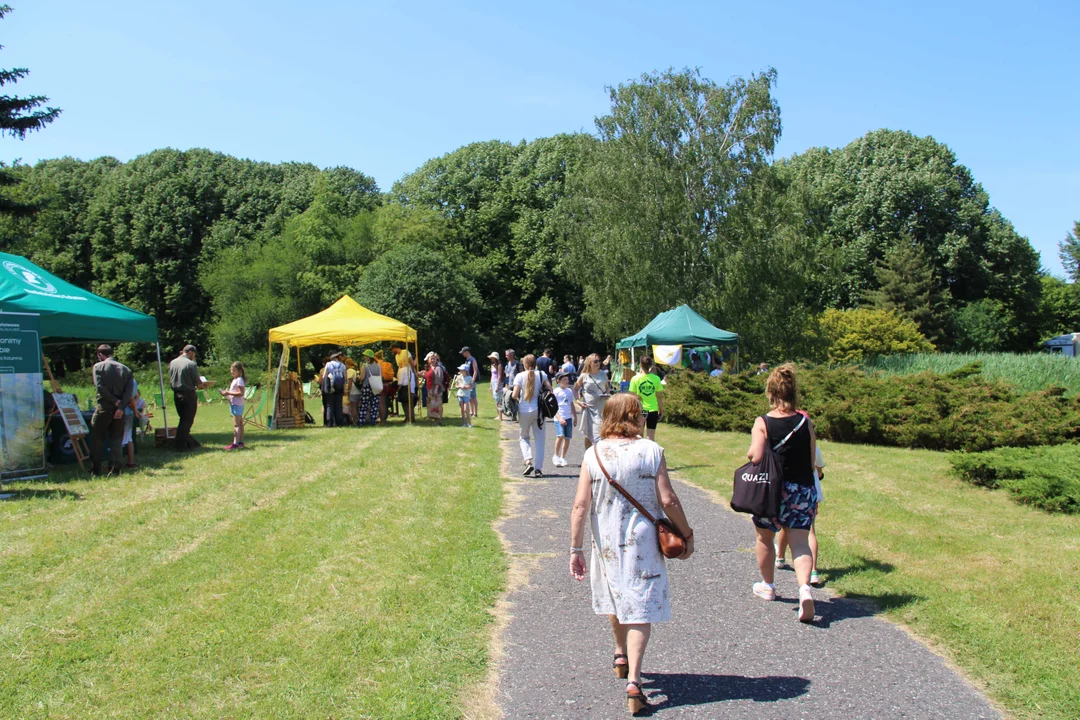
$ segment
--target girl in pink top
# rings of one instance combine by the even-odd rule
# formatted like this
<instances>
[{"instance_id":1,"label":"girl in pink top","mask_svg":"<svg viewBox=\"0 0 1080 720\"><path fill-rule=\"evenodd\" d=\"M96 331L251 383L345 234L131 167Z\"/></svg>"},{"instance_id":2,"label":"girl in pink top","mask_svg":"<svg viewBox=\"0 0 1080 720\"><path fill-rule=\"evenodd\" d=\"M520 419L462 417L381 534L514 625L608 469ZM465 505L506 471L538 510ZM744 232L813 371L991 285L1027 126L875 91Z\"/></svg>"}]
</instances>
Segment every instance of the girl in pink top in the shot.
<instances>
[{"instance_id":1,"label":"girl in pink top","mask_svg":"<svg viewBox=\"0 0 1080 720\"><path fill-rule=\"evenodd\" d=\"M241 362L237 361L232 363L230 371L233 378L227 390L221 390L222 396L228 399L230 411L234 426L234 438L232 443L224 449L229 450L240 449L244 447L244 423L243 419L245 399L245 368Z\"/></svg>"}]
</instances>

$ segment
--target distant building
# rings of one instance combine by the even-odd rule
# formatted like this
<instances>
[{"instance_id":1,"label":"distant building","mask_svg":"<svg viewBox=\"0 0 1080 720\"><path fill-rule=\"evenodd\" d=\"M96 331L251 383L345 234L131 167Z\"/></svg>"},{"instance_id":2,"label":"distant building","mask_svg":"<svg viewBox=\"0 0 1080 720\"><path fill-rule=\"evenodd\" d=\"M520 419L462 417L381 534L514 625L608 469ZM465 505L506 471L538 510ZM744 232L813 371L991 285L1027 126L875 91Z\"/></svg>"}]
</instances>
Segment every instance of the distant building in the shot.
<instances>
[{"instance_id":1,"label":"distant building","mask_svg":"<svg viewBox=\"0 0 1080 720\"><path fill-rule=\"evenodd\" d=\"M1061 335L1046 341L1042 344L1051 354L1060 354L1070 357L1080 357L1080 332Z\"/></svg>"}]
</instances>

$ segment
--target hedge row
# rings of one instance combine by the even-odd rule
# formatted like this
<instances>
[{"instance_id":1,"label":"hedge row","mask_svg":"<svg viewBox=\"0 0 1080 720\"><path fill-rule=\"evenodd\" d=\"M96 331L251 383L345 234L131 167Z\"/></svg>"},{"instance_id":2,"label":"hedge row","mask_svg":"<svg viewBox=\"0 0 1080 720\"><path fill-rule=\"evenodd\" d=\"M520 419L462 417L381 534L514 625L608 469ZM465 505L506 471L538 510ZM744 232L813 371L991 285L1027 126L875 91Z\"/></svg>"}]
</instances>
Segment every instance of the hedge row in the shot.
<instances>
[{"instance_id":1,"label":"hedge row","mask_svg":"<svg viewBox=\"0 0 1080 720\"><path fill-rule=\"evenodd\" d=\"M968 366L948 374L925 373L901 376L872 376L855 367L799 369L800 406L811 414L819 437L845 442L941 450L987 451L994 448L1057 445L1080 439L1080 398L1068 399L1061 387L1025 393L1004 382L984 379L976 366ZM718 378L682 371L667 376L665 391L665 413L671 423L716 431L749 432L755 417L769 410L764 393L764 376L741 374Z\"/></svg>"},{"instance_id":2,"label":"hedge row","mask_svg":"<svg viewBox=\"0 0 1080 720\"><path fill-rule=\"evenodd\" d=\"M1077 476L1077 470L1080 466L1080 445L1071 444L1052 447L1026 448L1005 448L988 452L954 455L951 460L953 473L964 481L983 487L1006 489L1017 502L1052 512L1069 513L1080 513L1080 480Z\"/></svg>"}]
</instances>

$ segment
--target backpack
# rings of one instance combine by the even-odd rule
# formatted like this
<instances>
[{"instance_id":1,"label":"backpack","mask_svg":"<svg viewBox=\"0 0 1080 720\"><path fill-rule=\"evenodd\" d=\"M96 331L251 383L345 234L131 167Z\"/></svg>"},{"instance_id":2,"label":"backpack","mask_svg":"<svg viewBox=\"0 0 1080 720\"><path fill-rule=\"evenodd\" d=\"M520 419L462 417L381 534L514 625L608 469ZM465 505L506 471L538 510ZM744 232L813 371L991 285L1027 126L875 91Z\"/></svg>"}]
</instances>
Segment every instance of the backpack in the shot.
<instances>
[{"instance_id":1,"label":"backpack","mask_svg":"<svg viewBox=\"0 0 1080 720\"><path fill-rule=\"evenodd\" d=\"M323 394L328 395L336 393L342 393L344 390L346 374L346 369L343 363L334 361L326 365L324 371L322 389Z\"/></svg>"},{"instance_id":2,"label":"backpack","mask_svg":"<svg viewBox=\"0 0 1080 720\"><path fill-rule=\"evenodd\" d=\"M541 373L542 382L538 403L540 411L543 417L548 419L553 418L558 414L559 408L558 400L554 394L547 379L546 375Z\"/></svg>"},{"instance_id":3,"label":"backpack","mask_svg":"<svg viewBox=\"0 0 1080 720\"><path fill-rule=\"evenodd\" d=\"M802 419L795 428L776 445L772 448L766 443L761 460L757 463L747 463L734 472L734 486L730 503L732 510L765 518L775 518L779 516L784 481L783 476L783 466L777 452L806 422L807 416L803 415ZM766 432L768 432L767 420L762 419L766 424Z\"/></svg>"}]
</instances>

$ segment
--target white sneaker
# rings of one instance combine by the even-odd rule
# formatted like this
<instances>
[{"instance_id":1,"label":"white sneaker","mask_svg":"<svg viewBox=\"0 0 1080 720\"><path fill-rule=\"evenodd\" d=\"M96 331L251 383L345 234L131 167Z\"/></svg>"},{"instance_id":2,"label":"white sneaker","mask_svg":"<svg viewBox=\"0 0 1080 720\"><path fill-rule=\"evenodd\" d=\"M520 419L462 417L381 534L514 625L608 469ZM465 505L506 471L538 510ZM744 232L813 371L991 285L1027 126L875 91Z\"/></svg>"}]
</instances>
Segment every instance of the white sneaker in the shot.
<instances>
[{"instance_id":1,"label":"white sneaker","mask_svg":"<svg viewBox=\"0 0 1080 720\"><path fill-rule=\"evenodd\" d=\"M561 467L560 459L558 455L553 455L552 458L552 463L554 467Z\"/></svg>"},{"instance_id":2,"label":"white sneaker","mask_svg":"<svg viewBox=\"0 0 1080 720\"><path fill-rule=\"evenodd\" d=\"M567 467L569 464L565 457L559 457L558 460L558 465L561 467Z\"/></svg>"},{"instance_id":3,"label":"white sneaker","mask_svg":"<svg viewBox=\"0 0 1080 720\"><path fill-rule=\"evenodd\" d=\"M775 588L770 586L762 580L753 584L752 588L754 595L764 600L771 601L775 600L776 596Z\"/></svg>"},{"instance_id":4,"label":"white sneaker","mask_svg":"<svg viewBox=\"0 0 1080 720\"><path fill-rule=\"evenodd\" d=\"M799 591L799 606L800 610L798 618L800 622L808 623L814 621L815 611L815 606L810 586L802 586Z\"/></svg>"}]
</instances>

